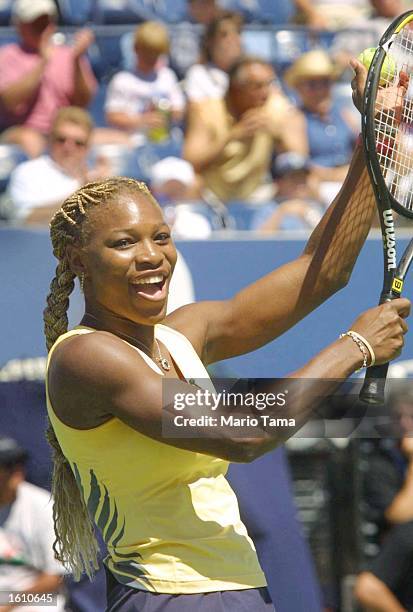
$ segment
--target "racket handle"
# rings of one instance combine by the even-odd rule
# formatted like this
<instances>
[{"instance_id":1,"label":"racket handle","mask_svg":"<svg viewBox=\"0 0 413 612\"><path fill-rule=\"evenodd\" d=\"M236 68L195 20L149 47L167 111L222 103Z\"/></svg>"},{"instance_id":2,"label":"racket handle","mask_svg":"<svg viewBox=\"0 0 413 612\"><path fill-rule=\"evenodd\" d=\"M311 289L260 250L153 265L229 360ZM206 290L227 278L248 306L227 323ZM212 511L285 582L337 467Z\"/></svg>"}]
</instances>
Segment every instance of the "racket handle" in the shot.
<instances>
[{"instance_id":1,"label":"racket handle","mask_svg":"<svg viewBox=\"0 0 413 612\"><path fill-rule=\"evenodd\" d=\"M362 402L372 405L383 405L385 398L385 387L387 374L389 363L374 366L367 369L363 386L360 393L359 398Z\"/></svg>"},{"instance_id":2,"label":"racket handle","mask_svg":"<svg viewBox=\"0 0 413 612\"><path fill-rule=\"evenodd\" d=\"M385 389L387 374L389 363L386 363L367 368L363 385L358 398L363 402L372 405L383 405L385 400ZM397 297L397 295L390 291L391 292L382 293L379 304L391 301Z\"/></svg>"}]
</instances>

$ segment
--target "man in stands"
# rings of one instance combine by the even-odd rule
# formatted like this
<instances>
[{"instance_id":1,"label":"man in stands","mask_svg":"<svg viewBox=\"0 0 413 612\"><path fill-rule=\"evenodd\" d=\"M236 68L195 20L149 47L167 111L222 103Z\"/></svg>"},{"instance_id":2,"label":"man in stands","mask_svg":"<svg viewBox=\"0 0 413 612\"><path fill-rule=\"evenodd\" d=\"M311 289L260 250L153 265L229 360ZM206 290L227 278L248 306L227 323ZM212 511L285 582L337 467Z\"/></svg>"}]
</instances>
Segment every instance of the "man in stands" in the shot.
<instances>
[{"instance_id":1,"label":"man in stands","mask_svg":"<svg viewBox=\"0 0 413 612\"><path fill-rule=\"evenodd\" d=\"M265 184L269 171L272 156L274 152L291 151L306 154L306 138L303 118L274 84L275 75L271 65L259 58L245 57L237 61L229 73L229 86L226 96L220 99L207 99L190 104L188 126L184 147L184 156L202 177L206 187L222 201L256 199L260 188ZM265 200L270 200L272 195L272 187L268 183L265 195Z\"/></svg>"},{"instance_id":2,"label":"man in stands","mask_svg":"<svg viewBox=\"0 0 413 612\"><path fill-rule=\"evenodd\" d=\"M26 451L19 446L15 440L7 437L0 437L0 591L4 597L18 591L22 605L16 605L7 596L7 604L3 599L0 604L0 612L19 611L46 612L52 608L56 612L61 612L64 608L63 597L60 593L64 569L54 558L53 548L54 534L50 493L25 481L24 465L26 458ZM30 605L31 600L36 604Z\"/></svg>"},{"instance_id":3,"label":"man in stands","mask_svg":"<svg viewBox=\"0 0 413 612\"><path fill-rule=\"evenodd\" d=\"M16 167L11 175L8 190L8 196L11 201L12 217L27 224L47 224L57 208L61 206L63 200L84 183L109 176L111 169L106 159L98 159L96 165L92 170L88 168L88 155L90 151L90 143L93 130L93 121L89 113L83 109L76 107L65 107L60 110L55 117L49 137L49 153L23 163Z\"/></svg>"},{"instance_id":4,"label":"man in stands","mask_svg":"<svg viewBox=\"0 0 413 612\"><path fill-rule=\"evenodd\" d=\"M87 107L96 89L96 82L85 54L93 41L93 33L86 29L77 33L71 46L52 44L52 36L55 32L57 13L56 4L51 0L16 0L13 4L13 18L20 38L19 42L5 45L0 50L0 121L1 141L20 145L29 156L35 157L42 152L46 144L46 136L50 130L51 121L59 108L71 105Z\"/></svg>"}]
</instances>

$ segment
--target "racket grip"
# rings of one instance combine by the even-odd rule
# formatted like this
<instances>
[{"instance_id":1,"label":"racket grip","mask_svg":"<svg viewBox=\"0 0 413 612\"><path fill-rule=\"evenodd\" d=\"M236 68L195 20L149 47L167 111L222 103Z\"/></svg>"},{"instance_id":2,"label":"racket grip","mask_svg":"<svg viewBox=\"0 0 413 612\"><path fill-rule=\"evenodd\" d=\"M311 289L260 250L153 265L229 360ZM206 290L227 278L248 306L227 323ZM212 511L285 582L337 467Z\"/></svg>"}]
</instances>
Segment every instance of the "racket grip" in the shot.
<instances>
[{"instance_id":1,"label":"racket grip","mask_svg":"<svg viewBox=\"0 0 413 612\"><path fill-rule=\"evenodd\" d=\"M360 401L372 405L383 405L385 400L385 388L389 363L386 363L367 368L363 385L359 395ZM391 291L381 293L379 304L391 301L399 296Z\"/></svg>"},{"instance_id":2,"label":"racket grip","mask_svg":"<svg viewBox=\"0 0 413 612\"><path fill-rule=\"evenodd\" d=\"M364 382L359 397L362 402L372 405L383 405L385 398L385 387L387 374L389 363L374 366L367 369Z\"/></svg>"}]
</instances>

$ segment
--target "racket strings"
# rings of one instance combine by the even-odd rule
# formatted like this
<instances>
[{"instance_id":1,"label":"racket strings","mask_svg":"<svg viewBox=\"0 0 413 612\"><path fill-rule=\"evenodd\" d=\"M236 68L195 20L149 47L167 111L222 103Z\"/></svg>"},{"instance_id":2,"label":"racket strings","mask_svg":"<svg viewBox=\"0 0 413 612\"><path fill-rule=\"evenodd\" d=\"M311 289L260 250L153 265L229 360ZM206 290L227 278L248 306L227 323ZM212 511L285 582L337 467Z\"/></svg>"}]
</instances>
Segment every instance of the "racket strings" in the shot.
<instances>
[{"instance_id":1,"label":"racket strings","mask_svg":"<svg viewBox=\"0 0 413 612\"><path fill-rule=\"evenodd\" d=\"M413 30L408 23L394 38L382 66L380 78L380 87L376 101L375 129L376 149L383 176L390 192L397 201L406 209L413 211L413 40ZM397 92L395 105L390 105L397 110L389 110L388 99L385 91ZM403 83L405 88L398 86Z\"/></svg>"}]
</instances>

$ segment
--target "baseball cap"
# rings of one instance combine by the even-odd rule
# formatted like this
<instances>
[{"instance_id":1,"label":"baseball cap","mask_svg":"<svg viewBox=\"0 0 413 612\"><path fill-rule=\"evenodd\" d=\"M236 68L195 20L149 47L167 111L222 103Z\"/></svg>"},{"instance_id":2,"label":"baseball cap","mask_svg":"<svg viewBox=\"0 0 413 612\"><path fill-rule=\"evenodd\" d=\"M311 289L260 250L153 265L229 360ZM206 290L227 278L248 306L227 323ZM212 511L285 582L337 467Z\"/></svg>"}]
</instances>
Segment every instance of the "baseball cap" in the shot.
<instances>
[{"instance_id":1,"label":"baseball cap","mask_svg":"<svg viewBox=\"0 0 413 612\"><path fill-rule=\"evenodd\" d=\"M41 16L46 15L53 16L57 16L57 8L53 0L15 0L13 4L13 11L12 9L13 18L18 21L24 23L31 23Z\"/></svg>"},{"instance_id":2,"label":"baseball cap","mask_svg":"<svg viewBox=\"0 0 413 612\"><path fill-rule=\"evenodd\" d=\"M0 439L0 465L8 465L16 463L24 462L27 457L27 451L21 447L19 445L13 438L2 436Z\"/></svg>"},{"instance_id":3,"label":"baseball cap","mask_svg":"<svg viewBox=\"0 0 413 612\"><path fill-rule=\"evenodd\" d=\"M158 187L171 180L175 180L180 182L189 187L193 182L195 178L195 173L191 164L187 161L177 157L169 156L157 162L152 166L150 176L152 185Z\"/></svg>"},{"instance_id":4,"label":"baseball cap","mask_svg":"<svg viewBox=\"0 0 413 612\"><path fill-rule=\"evenodd\" d=\"M274 178L278 178L292 172L303 171L309 171L310 167L309 158L305 156L298 153L290 152L279 154L274 161L272 169L272 174Z\"/></svg>"}]
</instances>

